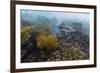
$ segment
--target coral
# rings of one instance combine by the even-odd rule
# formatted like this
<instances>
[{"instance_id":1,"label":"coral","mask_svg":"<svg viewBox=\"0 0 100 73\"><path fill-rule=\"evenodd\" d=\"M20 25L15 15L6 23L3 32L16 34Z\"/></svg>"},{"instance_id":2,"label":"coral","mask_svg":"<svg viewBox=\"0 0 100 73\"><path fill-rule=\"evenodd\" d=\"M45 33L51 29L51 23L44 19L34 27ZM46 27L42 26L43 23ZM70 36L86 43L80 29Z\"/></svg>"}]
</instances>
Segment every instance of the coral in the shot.
<instances>
[{"instance_id":1,"label":"coral","mask_svg":"<svg viewBox=\"0 0 100 73\"><path fill-rule=\"evenodd\" d=\"M58 46L57 42L57 38L56 37L52 35L40 34L39 35L37 38L37 47L42 48L47 48L49 51L49 49L53 49L57 48L57 44Z\"/></svg>"},{"instance_id":2,"label":"coral","mask_svg":"<svg viewBox=\"0 0 100 73\"><path fill-rule=\"evenodd\" d=\"M31 36L32 29L29 27L25 27L21 28L21 43L23 44L28 41Z\"/></svg>"}]
</instances>

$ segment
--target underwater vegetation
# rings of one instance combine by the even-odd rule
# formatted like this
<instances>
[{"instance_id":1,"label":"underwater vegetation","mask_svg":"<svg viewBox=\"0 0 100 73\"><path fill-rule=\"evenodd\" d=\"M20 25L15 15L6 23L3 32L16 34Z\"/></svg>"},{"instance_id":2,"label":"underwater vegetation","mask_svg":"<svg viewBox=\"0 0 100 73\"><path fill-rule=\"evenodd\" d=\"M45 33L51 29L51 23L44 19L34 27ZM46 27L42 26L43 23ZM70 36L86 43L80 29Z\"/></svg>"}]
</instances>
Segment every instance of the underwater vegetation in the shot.
<instances>
[{"instance_id":1,"label":"underwater vegetation","mask_svg":"<svg viewBox=\"0 0 100 73\"><path fill-rule=\"evenodd\" d=\"M82 34L82 32L77 31L67 32L67 34L63 31L61 29L60 37L58 33L56 36L50 32L49 27L47 28L42 28L38 30L38 28L34 26L23 26L21 29L21 62L34 62L51 61L56 61L73 60L80 60L89 59L89 39L86 35Z\"/></svg>"}]
</instances>

